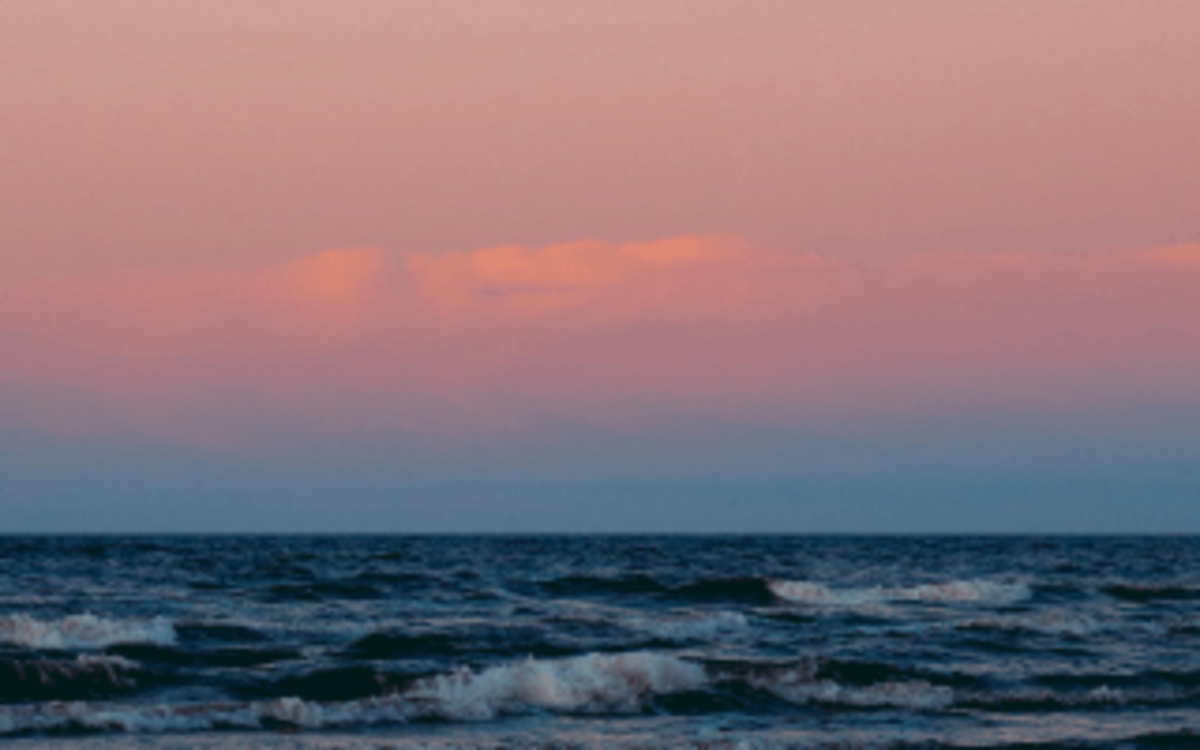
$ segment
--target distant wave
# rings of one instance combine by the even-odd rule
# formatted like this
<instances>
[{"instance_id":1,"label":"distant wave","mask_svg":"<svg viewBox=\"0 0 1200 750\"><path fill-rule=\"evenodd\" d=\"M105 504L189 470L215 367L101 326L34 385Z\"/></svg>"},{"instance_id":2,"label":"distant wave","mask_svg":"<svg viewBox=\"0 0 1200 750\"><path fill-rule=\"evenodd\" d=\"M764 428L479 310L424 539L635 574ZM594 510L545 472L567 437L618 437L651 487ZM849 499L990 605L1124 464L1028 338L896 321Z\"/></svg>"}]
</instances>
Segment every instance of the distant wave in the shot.
<instances>
[{"instance_id":1,"label":"distant wave","mask_svg":"<svg viewBox=\"0 0 1200 750\"><path fill-rule=\"evenodd\" d=\"M978 579L889 588L879 586L862 588L834 589L822 584L805 581L772 580L767 584L771 593L783 600L813 605L853 606L897 602L962 603L1010 604L1028 599L1032 595L1029 587L1022 583L1007 584Z\"/></svg>"},{"instance_id":2,"label":"distant wave","mask_svg":"<svg viewBox=\"0 0 1200 750\"><path fill-rule=\"evenodd\" d=\"M980 579L954 581L890 588L881 586L840 589L809 581L780 580L756 577L706 578L675 586L666 585L646 576L611 578L584 576L570 576L541 582L542 588L559 595L628 595L651 594L697 601L720 601L759 605L769 605L780 600L815 605L856 606L894 602L970 602L1006 604L1029 599L1032 591L1024 583L1002 583Z\"/></svg>"},{"instance_id":3,"label":"distant wave","mask_svg":"<svg viewBox=\"0 0 1200 750\"><path fill-rule=\"evenodd\" d=\"M171 622L162 616L149 619L107 619L88 614L70 616L55 620L40 620L24 615L0 616L0 642L32 649L63 650L96 650L119 644L147 643L162 646L174 645L176 638L176 632Z\"/></svg>"},{"instance_id":4,"label":"distant wave","mask_svg":"<svg viewBox=\"0 0 1200 750\"><path fill-rule=\"evenodd\" d=\"M625 596L650 595L694 601L723 602L765 606L783 601L803 604L848 607L900 602L1009 604L1029 599L1033 593L1025 583L1003 583L982 579L956 580L903 587L876 586L840 589L812 581L774 579L763 577L702 578L677 585L667 585L645 575L606 578L576 575L542 581L538 584L542 589L559 596Z\"/></svg>"}]
</instances>

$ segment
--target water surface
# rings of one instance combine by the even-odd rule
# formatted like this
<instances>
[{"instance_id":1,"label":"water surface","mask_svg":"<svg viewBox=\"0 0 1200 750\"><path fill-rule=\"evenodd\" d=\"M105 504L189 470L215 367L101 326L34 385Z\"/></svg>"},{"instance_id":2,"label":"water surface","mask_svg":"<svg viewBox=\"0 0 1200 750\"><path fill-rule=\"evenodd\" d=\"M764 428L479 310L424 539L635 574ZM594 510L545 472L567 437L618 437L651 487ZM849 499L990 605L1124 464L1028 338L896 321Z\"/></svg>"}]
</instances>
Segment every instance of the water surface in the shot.
<instances>
[{"instance_id":1,"label":"water surface","mask_svg":"<svg viewBox=\"0 0 1200 750\"><path fill-rule=\"evenodd\" d=\"M0 736L21 745L97 747L762 747L857 746L984 747L1035 744L1148 747L1200 745L1200 538L890 537L604 537L0 537Z\"/></svg>"}]
</instances>

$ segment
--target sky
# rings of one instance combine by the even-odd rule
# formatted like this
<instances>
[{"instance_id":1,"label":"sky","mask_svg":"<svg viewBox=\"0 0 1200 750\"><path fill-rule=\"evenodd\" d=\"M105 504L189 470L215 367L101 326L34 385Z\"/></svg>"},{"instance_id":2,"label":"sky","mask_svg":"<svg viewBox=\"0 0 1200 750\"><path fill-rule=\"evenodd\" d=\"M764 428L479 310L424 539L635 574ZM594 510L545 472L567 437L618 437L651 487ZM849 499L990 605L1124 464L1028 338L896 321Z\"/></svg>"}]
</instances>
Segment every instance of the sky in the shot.
<instances>
[{"instance_id":1,"label":"sky","mask_svg":"<svg viewBox=\"0 0 1200 750\"><path fill-rule=\"evenodd\" d=\"M9 0L0 14L0 532L1200 532L1200 65L1200 5L1190 0L681 1L352 1Z\"/></svg>"}]
</instances>

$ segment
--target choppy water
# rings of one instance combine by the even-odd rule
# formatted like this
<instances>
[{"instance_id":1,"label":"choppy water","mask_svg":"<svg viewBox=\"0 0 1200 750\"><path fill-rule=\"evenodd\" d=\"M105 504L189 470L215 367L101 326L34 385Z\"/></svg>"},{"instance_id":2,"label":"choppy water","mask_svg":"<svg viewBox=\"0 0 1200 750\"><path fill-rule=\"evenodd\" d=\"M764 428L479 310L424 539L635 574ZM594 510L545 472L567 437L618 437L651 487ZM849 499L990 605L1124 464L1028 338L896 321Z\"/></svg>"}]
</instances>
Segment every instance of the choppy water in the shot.
<instances>
[{"instance_id":1,"label":"choppy water","mask_svg":"<svg viewBox=\"0 0 1200 750\"><path fill-rule=\"evenodd\" d=\"M614 747L1001 746L1025 743L1200 747L1200 538L495 537L212 537L0 538L0 735L17 748L27 744L102 747Z\"/></svg>"}]
</instances>

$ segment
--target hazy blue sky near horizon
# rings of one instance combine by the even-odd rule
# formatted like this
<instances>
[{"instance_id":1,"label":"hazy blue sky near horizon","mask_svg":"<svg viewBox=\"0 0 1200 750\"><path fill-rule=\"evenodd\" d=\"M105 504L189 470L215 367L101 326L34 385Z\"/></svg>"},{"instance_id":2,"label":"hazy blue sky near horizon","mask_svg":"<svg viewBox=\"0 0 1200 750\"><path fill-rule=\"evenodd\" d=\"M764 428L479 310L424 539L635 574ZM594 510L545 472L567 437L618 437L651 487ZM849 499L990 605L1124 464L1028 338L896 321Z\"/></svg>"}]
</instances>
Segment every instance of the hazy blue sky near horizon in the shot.
<instances>
[{"instance_id":1,"label":"hazy blue sky near horizon","mask_svg":"<svg viewBox=\"0 0 1200 750\"><path fill-rule=\"evenodd\" d=\"M1200 86L1200 5L1190 0L1025 0L574 2L275 1L9 0L0 12L0 532L339 531L1200 532Z\"/></svg>"}]
</instances>

